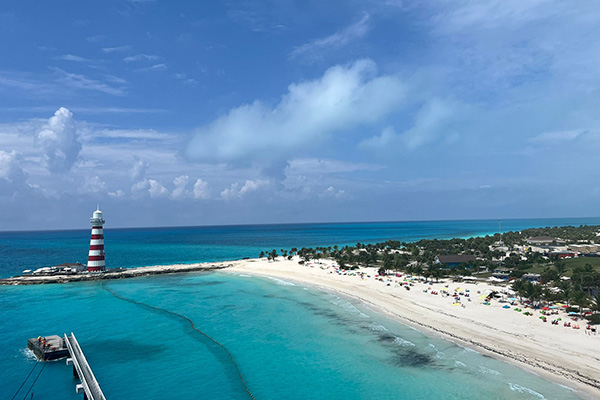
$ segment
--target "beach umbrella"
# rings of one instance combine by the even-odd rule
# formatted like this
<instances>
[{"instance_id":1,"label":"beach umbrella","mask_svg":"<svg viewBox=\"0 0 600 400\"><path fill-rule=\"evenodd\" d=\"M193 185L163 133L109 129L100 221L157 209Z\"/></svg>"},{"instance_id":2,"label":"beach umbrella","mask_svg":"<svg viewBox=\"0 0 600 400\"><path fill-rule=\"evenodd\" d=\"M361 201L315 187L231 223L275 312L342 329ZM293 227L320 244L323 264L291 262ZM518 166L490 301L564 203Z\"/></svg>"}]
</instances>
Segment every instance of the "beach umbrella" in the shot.
<instances>
[{"instance_id":1,"label":"beach umbrella","mask_svg":"<svg viewBox=\"0 0 600 400\"><path fill-rule=\"evenodd\" d=\"M501 308L509 309L510 307L511 306L505 305Z\"/></svg>"},{"instance_id":2,"label":"beach umbrella","mask_svg":"<svg viewBox=\"0 0 600 400\"><path fill-rule=\"evenodd\" d=\"M549 307L543 307L542 310L546 310L545 311L549 310Z\"/></svg>"}]
</instances>

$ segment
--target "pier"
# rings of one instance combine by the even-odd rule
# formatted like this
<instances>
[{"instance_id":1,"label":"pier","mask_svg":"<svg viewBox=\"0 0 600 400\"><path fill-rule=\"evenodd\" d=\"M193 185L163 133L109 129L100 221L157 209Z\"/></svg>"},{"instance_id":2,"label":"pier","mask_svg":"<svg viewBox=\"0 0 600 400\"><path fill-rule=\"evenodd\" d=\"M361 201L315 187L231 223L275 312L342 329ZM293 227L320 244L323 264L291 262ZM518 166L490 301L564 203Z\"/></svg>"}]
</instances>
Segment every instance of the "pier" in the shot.
<instances>
[{"instance_id":1,"label":"pier","mask_svg":"<svg viewBox=\"0 0 600 400\"><path fill-rule=\"evenodd\" d=\"M77 393L84 393L84 400L106 400L98 382L95 377L89 364L73 332L71 332L70 337L65 334L63 338L71 358L67 358L67 365L72 364L73 366L73 376L81 381L81 384L77 385L76 388Z\"/></svg>"}]
</instances>

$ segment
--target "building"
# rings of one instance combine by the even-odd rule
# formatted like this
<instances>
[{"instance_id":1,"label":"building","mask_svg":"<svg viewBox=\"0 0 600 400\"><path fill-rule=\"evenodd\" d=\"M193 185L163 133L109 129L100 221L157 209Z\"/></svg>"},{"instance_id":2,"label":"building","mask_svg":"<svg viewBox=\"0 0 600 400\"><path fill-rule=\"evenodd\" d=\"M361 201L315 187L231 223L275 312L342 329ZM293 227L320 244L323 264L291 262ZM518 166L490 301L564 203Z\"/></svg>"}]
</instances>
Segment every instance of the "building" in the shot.
<instances>
[{"instance_id":1,"label":"building","mask_svg":"<svg viewBox=\"0 0 600 400\"><path fill-rule=\"evenodd\" d=\"M564 251L551 251L553 252L549 252L548 255L550 257L558 258L559 259L572 258L576 256L576 253L572 252Z\"/></svg>"},{"instance_id":2,"label":"building","mask_svg":"<svg viewBox=\"0 0 600 400\"><path fill-rule=\"evenodd\" d=\"M105 222L102 211L101 212L98 207L97 210L93 212L93 215L90 221L92 228L89 253L87 267L87 272L97 272L105 270L105 258L104 245L103 226Z\"/></svg>"},{"instance_id":3,"label":"building","mask_svg":"<svg viewBox=\"0 0 600 400\"><path fill-rule=\"evenodd\" d=\"M495 278L496 281L500 281L507 282L510 280L510 273L506 272L495 272L492 274L492 278Z\"/></svg>"},{"instance_id":4,"label":"building","mask_svg":"<svg viewBox=\"0 0 600 400\"><path fill-rule=\"evenodd\" d=\"M527 240L528 243L532 245L544 245L559 244L563 244L566 242L560 238L556 238L547 236L538 236L536 237L532 237L528 239Z\"/></svg>"},{"instance_id":5,"label":"building","mask_svg":"<svg viewBox=\"0 0 600 400\"><path fill-rule=\"evenodd\" d=\"M524 274L522 277L523 282L524 281L533 282L539 282L540 278L540 274Z\"/></svg>"},{"instance_id":6,"label":"building","mask_svg":"<svg viewBox=\"0 0 600 400\"><path fill-rule=\"evenodd\" d=\"M82 272L86 270L86 266L78 262L74 263L65 263L55 266L57 268L62 271L69 272Z\"/></svg>"},{"instance_id":7,"label":"building","mask_svg":"<svg viewBox=\"0 0 600 400\"><path fill-rule=\"evenodd\" d=\"M573 244L568 246L567 245L568 250L573 252L584 253L594 253L600 251L600 245L596 244Z\"/></svg>"},{"instance_id":8,"label":"building","mask_svg":"<svg viewBox=\"0 0 600 400\"><path fill-rule=\"evenodd\" d=\"M464 263L469 265L469 267L476 261L476 257L473 255L438 255L436 258L436 263L443 264L448 267L455 267L460 265Z\"/></svg>"}]
</instances>

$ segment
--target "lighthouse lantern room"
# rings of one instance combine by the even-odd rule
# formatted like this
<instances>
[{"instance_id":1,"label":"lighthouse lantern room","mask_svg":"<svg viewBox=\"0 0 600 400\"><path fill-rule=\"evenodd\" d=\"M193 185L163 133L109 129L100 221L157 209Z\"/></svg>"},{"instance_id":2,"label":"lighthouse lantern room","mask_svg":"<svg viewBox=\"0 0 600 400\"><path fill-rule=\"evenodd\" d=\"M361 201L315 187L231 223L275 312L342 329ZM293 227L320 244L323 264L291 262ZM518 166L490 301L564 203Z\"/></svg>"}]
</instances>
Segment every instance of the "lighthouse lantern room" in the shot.
<instances>
[{"instance_id":1,"label":"lighthouse lantern room","mask_svg":"<svg viewBox=\"0 0 600 400\"><path fill-rule=\"evenodd\" d=\"M101 212L97 206L97 210L93 212L93 215L90 221L92 228L89 253L87 267L88 272L105 271L105 258L104 245L103 226L105 222L102 211Z\"/></svg>"}]
</instances>

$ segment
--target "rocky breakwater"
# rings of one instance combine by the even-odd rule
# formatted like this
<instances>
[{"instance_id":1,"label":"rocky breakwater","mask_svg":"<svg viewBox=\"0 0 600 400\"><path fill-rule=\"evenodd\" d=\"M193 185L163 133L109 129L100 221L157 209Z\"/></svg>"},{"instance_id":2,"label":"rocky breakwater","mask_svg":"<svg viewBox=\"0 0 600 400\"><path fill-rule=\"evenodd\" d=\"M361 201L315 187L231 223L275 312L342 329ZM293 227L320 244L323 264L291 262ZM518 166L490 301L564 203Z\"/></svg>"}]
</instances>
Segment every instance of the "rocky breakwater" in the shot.
<instances>
[{"instance_id":1,"label":"rocky breakwater","mask_svg":"<svg viewBox=\"0 0 600 400\"><path fill-rule=\"evenodd\" d=\"M60 273L44 275L33 274L16 276L8 278L0 279L0 285L28 285L39 284L62 283L116 279L122 279L150 275L154 275L175 273L205 271L222 269L233 266L234 264L200 263L188 264L149 266L144 267L132 268L109 269L103 272L96 272L64 273Z\"/></svg>"}]
</instances>

